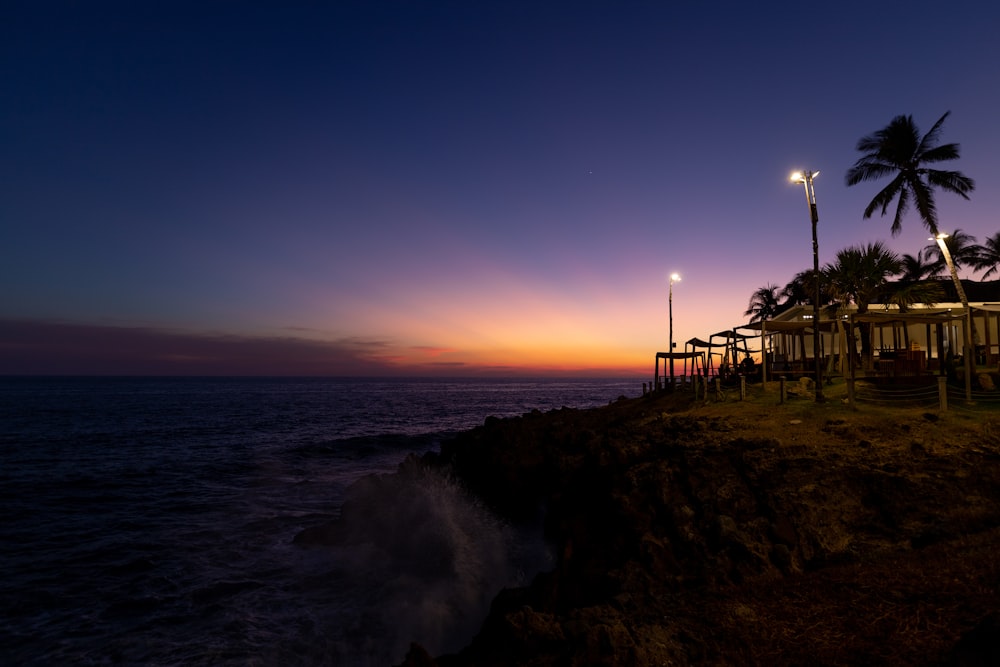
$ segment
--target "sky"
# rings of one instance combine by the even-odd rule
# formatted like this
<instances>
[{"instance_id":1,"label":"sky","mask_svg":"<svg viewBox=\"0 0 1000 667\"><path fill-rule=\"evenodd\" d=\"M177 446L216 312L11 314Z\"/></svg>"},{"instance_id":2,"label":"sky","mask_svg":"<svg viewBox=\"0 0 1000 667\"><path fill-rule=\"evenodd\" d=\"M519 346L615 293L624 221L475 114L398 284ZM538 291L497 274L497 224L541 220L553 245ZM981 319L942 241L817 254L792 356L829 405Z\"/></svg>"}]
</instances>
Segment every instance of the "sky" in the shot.
<instances>
[{"instance_id":1,"label":"sky","mask_svg":"<svg viewBox=\"0 0 1000 667\"><path fill-rule=\"evenodd\" d=\"M948 165L977 181L970 200L944 192L937 197L941 230L960 229L982 241L1000 230L1000 66L1000 4L976 1L702 2L297 1L135 2L12 0L0 14L0 374L313 375L419 376L590 375L646 377L669 341L669 274L681 274L672 291L673 339L677 345L743 324L750 295L768 283L783 285L812 264L811 225L803 188L788 179L796 168L817 171L819 258L824 265L843 247L882 240L897 252L915 254L928 244L926 230L914 213L891 238L891 217L862 220L863 210L882 184L844 185L857 140L905 113L925 132L948 110L941 141L961 144L961 159Z\"/></svg>"}]
</instances>

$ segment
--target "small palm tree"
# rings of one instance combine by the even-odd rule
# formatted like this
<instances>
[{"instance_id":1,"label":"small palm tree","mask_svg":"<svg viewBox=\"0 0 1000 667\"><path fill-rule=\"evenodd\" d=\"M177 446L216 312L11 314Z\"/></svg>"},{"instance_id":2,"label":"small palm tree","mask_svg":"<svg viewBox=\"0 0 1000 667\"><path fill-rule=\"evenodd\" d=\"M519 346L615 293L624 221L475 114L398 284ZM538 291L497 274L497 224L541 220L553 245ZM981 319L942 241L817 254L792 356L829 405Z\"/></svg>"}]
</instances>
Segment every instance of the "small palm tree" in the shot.
<instances>
[{"instance_id":1,"label":"small palm tree","mask_svg":"<svg viewBox=\"0 0 1000 667\"><path fill-rule=\"evenodd\" d=\"M779 311L779 292L780 288L776 285L769 283L763 287L759 288L752 294L747 309L744 313L745 316L751 316L749 322L752 323L760 321L764 321L772 319Z\"/></svg>"},{"instance_id":2,"label":"small palm tree","mask_svg":"<svg viewBox=\"0 0 1000 667\"><path fill-rule=\"evenodd\" d=\"M978 247L978 257L973 265L976 270L985 270L981 277L983 280L994 274L1000 273L1000 231L992 236L987 238L984 244Z\"/></svg>"},{"instance_id":3,"label":"small palm tree","mask_svg":"<svg viewBox=\"0 0 1000 667\"><path fill-rule=\"evenodd\" d=\"M937 267L932 263L927 262L923 257L923 252L916 255L904 254L900 257L901 267L900 280L904 282L917 282L922 281L938 273Z\"/></svg>"},{"instance_id":4,"label":"small palm tree","mask_svg":"<svg viewBox=\"0 0 1000 667\"><path fill-rule=\"evenodd\" d=\"M815 285L815 273L811 268L798 273L781 289L780 297L784 299L783 308L798 305L807 305L812 304L816 292ZM820 290L820 306L830 303L831 299L823 279L823 273L821 269L820 276L821 281Z\"/></svg>"},{"instance_id":5,"label":"small palm tree","mask_svg":"<svg viewBox=\"0 0 1000 667\"><path fill-rule=\"evenodd\" d=\"M781 306L783 310L792 306L812 304L816 293L816 275L812 268L798 273L781 289L780 296L784 301ZM801 349L802 358L806 357L805 340L804 336L799 338ZM821 282L821 305L826 299L822 289L823 285Z\"/></svg>"},{"instance_id":6,"label":"small palm tree","mask_svg":"<svg viewBox=\"0 0 1000 667\"><path fill-rule=\"evenodd\" d=\"M866 313L870 304L875 303L888 294L889 278L900 273L901 262L899 256L890 250L881 242L875 242L862 246L853 246L838 251L835 262L825 267L825 274L829 282L831 294L842 305L855 304L859 313Z\"/></svg>"},{"instance_id":7,"label":"small palm tree","mask_svg":"<svg viewBox=\"0 0 1000 667\"><path fill-rule=\"evenodd\" d=\"M852 186L864 181L876 180L892 175L892 180L873 198L864 211L864 219L870 218L875 210L880 208L883 217L895 199L897 203L891 230L893 237L900 233L902 219L912 202L916 207L922 221L932 235L938 234L938 221L933 189L937 188L958 194L966 199L975 186L974 181L959 172L934 169L927 166L959 158L959 145L955 143L937 145L942 125L951 112L946 112L922 138L911 116L898 115L884 128L859 140L855 148L865 154L846 173L846 185Z\"/></svg>"},{"instance_id":8,"label":"small palm tree","mask_svg":"<svg viewBox=\"0 0 1000 667\"><path fill-rule=\"evenodd\" d=\"M901 313L906 313L913 305L920 304L931 306L943 300L945 296L941 283L933 280L910 283L899 282L895 284L887 294L887 303L897 305Z\"/></svg>"},{"instance_id":9,"label":"small palm tree","mask_svg":"<svg viewBox=\"0 0 1000 667\"><path fill-rule=\"evenodd\" d=\"M889 277L900 274L901 263L899 257L891 251L880 241L863 246L853 246L842 250L837 253L835 262L826 266L824 270L831 294L840 305L846 306L852 303L856 306L858 314L868 313L869 304L875 303L888 294ZM871 323L861 323L862 341L862 355L869 359L871 354Z\"/></svg>"}]
</instances>

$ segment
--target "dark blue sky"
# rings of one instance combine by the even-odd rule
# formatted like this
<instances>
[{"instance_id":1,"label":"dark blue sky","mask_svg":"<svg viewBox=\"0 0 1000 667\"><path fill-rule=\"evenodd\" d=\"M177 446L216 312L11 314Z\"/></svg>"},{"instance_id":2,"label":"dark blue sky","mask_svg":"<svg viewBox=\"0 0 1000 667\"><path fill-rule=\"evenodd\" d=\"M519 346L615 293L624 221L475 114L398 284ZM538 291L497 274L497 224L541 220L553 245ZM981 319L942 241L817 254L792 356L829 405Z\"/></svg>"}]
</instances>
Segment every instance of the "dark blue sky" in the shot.
<instances>
[{"instance_id":1,"label":"dark blue sky","mask_svg":"<svg viewBox=\"0 0 1000 667\"><path fill-rule=\"evenodd\" d=\"M171 2L12 2L0 11L0 245L0 372L48 371L37 358L75 358L59 340L79 342L81 326L93 333L87 372L145 372L174 363L178 372L273 372L283 364L328 373L644 370L666 345L667 275L677 270L684 278L675 288L675 341L739 325L752 291L769 282L783 284L811 264L810 230L803 192L787 180L792 169L818 169L821 262L848 245L883 239L899 252L918 253L928 234L914 216L892 240L888 220L860 218L878 184L844 187L844 173L856 159L855 142L903 113L925 130L950 109L942 140L960 142L963 158L953 165L978 182L971 201L940 194L941 226L984 238L1000 230L998 219L1000 9L983 2L916 2L763 3ZM124 362L114 353L131 334L136 353ZM248 357L224 342L260 351Z\"/></svg>"}]
</instances>

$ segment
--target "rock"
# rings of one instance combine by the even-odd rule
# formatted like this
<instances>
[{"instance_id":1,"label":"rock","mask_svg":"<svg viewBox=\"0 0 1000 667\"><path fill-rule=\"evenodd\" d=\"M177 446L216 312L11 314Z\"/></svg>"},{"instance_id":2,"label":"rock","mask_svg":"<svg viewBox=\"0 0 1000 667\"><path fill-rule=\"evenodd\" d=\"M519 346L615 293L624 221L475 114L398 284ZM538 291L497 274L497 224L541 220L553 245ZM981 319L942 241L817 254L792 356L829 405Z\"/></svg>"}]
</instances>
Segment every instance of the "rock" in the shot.
<instances>
[{"instance_id":1,"label":"rock","mask_svg":"<svg viewBox=\"0 0 1000 667\"><path fill-rule=\"evenodd\" d=\"M940 639L958 635L997 609L992 587L982 582L995 581L995 546L1000 540L1000 439L971 419L911 410L849 411L831 400L819 420L801 419L802 407L766 402L691 407L681 395L654 394L587 411L562 410L524 418L496 419L447 441L424 463L444 469L509 522L536 520L541 511L555 563L523 587L498 591L481 631L460 653L435 658L441 667L577 665L768 664L778 654L785 664L947 664L951 647ZM973 636L954 655L989 655ZM935 610L934 623L915 623L931 604Z\"/></svg>"},{"instance_id":2,"label":"rock","mask_svg":"<svg viewBox=\"0 0 1000 667\"><path fill-rule=\"evenodd\" d=\"M398 667L437 667L438 663L429 655L425 649L416 642L412 642L409 650L403 662Z\"/></svg>"}]
</instances>

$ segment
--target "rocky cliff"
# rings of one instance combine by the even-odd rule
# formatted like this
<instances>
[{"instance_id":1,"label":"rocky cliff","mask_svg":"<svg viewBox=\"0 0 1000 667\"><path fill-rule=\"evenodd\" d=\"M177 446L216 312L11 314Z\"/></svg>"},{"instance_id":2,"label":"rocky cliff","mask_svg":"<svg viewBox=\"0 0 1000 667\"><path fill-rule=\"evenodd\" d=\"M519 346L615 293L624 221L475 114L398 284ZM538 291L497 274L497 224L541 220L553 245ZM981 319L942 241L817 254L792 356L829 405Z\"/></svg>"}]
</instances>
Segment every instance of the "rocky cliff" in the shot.
<instances>
[{"instance_id":1,"label":"rocky cliff","mask_svg":"<svg viewBox=\"0 0 1000 667\"><path fill-rule=\"evenodd\" d=\"M450 666L731 664L735 665L1000 664L1000 415L972 412L927 413L908 409L850 411L840 403L776 405L774 399L702 406L675 394L618 401L600 410L565 409L504 420L495 419L444 444L439 454L425 456L420 465L447 469L500 515L514 522L545 512L545 532L556 552L556 564L525 588L499 591L485 625L469 646L454 655L430 657L415 644L404 664Z\"/></svg>"}]
</instances>

